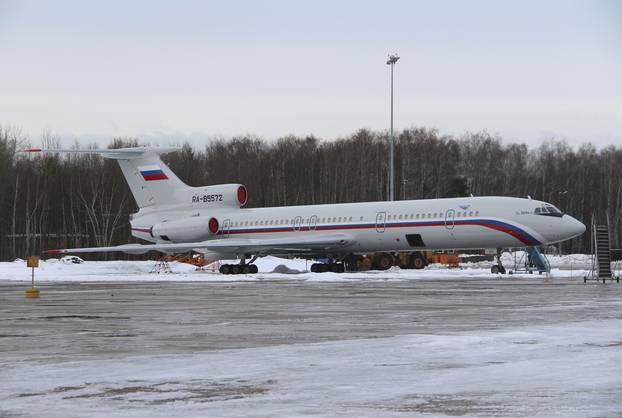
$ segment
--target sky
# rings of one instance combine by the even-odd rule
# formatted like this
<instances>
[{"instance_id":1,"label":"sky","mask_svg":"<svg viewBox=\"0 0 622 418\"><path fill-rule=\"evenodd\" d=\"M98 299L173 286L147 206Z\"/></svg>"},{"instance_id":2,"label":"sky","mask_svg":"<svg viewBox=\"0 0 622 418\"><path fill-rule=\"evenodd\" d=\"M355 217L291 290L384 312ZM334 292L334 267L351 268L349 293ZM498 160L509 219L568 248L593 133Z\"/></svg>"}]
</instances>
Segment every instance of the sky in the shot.
<instances>
[{"instance_id":1,"label":"sky","mask_svg":"<svg viewBox=\"0 0 622 418\"><path fill-rule=\"evenodd\" d=\"M362 128L388 131L390 118L390 68L386 65L387 53L397 53L401 57L395 68L395 129L425 126L450 135L485 130L506 140L536 144L549 138L563 139L572 144L591 142L599 146L622 143L622 0L512 1L280 1L63 1L0 0L0 125L19 128L35 142L45 131L69 141L108 143L113 136L135 136L152 143L202 142L209 138L253 134L269 140L292 134L330 139L348 135Z\"/></svg>"}]
</instances>

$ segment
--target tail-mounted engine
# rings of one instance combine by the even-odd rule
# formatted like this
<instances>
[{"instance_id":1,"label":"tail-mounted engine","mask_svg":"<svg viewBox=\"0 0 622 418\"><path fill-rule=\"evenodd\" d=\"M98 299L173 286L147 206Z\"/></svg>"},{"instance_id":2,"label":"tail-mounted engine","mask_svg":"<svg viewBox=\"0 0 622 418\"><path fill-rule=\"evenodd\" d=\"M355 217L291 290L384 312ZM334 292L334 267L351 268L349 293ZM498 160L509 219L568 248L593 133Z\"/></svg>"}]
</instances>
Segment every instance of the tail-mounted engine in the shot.
<instances>
[{"instance_id":1,"label":"tail-mounted engine","mask_svg":"<svg viewBox=\"0 0 622 418\"><path fill-rule=\"evenodd\" d=\"M219 206L240 207L244 206L247 201L247 190L244 185L238 184L225 184L221 185L217 185L191 188L190 203L193 205L207 207Z\"/></svg>"},{"instance_id":2,"label":"tail-mounted engine","mask_svg":"<svg viewBox=\"0 0 622 418\"><path fill-rule=\"evenodd\" d=\"M206 240L218 234L220 227L218 220L212 216L211 218L198 216L177 220L164 222L154 225L151 229L151 235L155 238L166 241L177 242L189 242Z\"/></svg>"}]
</instances>

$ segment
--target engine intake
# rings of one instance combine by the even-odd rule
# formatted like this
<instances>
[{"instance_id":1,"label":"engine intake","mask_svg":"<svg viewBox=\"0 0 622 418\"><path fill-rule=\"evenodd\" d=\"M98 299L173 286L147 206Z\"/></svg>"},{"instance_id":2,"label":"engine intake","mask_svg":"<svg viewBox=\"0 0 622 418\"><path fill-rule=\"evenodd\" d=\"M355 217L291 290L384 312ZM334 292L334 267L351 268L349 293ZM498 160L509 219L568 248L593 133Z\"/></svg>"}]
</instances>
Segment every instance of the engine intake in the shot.
<instances>
[{"instance_id":1,"label":"engine intake","mask_svg":"<svg viewBox=\"0 0 622 418\"><path fill-rule=\"evenodd\" d=\"M219 232L219 223L217 219L213 217L209 218L201 216L164 222L154 225L151 230L154 237L167 241L176 242L202 241L207 239Z\"/></svg>"}]
</instances>

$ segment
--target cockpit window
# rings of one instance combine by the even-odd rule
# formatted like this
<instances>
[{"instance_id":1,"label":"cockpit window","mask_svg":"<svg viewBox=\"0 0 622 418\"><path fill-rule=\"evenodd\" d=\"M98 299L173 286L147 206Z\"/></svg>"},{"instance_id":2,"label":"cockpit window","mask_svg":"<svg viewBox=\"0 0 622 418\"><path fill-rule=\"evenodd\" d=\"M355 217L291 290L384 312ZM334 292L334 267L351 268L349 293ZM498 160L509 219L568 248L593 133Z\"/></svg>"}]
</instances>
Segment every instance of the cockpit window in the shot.
<instances>
[{"instance_id":1,"label":"cockpit window","mask_svg":"<svg viewBox=\"0 0 622 418\"><path fill-rule=\"evenodd\" d=\"M561 217L563 216L563 212L562 212L557 208L552 205L548 204L546 204L539 207L536 207L534 213L538 215L550 216Z\"/></svg>"},{"instance_id":2,"label":"cockpit window","mask_svg":"<svg viewBox=\"0 0 622 418\"><path fill-rule=\"evenodd\" d=\"M551 205L546 205L547 209L548 209L549 213L561 215L563 214L559 209Z\"/></svg>"}]
</instances>

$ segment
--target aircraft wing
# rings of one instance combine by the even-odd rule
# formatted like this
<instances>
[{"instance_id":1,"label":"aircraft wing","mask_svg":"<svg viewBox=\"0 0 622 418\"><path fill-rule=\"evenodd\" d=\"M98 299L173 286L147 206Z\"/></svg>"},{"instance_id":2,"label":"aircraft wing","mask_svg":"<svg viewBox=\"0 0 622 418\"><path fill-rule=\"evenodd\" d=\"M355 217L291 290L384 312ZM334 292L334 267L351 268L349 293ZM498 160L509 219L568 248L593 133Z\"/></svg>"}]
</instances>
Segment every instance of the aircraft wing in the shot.
<instances>
[{"instance_id":1,"label":"aircraft wing","mask_svg":"<svg viewBox=\"0 0 622 418\"><path fill-rule=\"evenodd\" d=\"M116 246L46 250L46 254L84 253L107 252L123 252L131 254L143 254L153 250L165 253L173 253L204 250L220 253L243 253L254 254L258 253L267 254L274 252L285 252L327 250L345 246L352 243L352 236L344 234L333 234L313 237L294 237L259 239L252 238L244 239L223 238L199 242L181 243L135 244L127 244Z\"/></svg>"}]
</instances>

